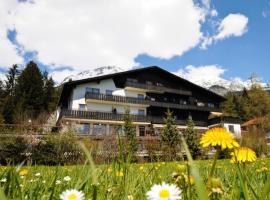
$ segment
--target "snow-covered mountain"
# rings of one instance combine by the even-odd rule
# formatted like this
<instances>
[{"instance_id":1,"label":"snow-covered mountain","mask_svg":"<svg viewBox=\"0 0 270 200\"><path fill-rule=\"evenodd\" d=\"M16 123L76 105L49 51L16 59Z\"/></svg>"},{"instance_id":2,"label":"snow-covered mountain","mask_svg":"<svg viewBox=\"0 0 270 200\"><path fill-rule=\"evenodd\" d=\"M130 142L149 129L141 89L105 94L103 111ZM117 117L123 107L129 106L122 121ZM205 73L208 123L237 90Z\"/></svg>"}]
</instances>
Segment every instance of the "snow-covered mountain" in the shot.
<instances>
[{"instance_id":1,"label":"snow-covered mountain","mask_svg":"<svg viewBox=\"0 0 270 200\"><path fill-rule=\"evenodd\" d=\"M102 76L104 75L116 73L124 71L123 69L115 66L102 66L104 67L99 67L92 70L86 70L79 73L78 74L69 76L64 79L62 83L69 82L67 81L73 80L71 81L85 79L93 77Z\"/></svg>"}]
</instances>

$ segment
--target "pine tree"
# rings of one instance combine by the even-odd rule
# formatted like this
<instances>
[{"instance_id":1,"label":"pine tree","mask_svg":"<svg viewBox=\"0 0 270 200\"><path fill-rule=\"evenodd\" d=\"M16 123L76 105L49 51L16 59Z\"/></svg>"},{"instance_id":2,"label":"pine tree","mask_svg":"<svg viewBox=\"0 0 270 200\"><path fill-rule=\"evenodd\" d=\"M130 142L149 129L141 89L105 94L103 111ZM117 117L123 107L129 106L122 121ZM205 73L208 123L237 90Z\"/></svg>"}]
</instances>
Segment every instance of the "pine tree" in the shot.
<instances>
[{"instance_id":1,"label":"pine tree","mask_svg":"<svg viewBox=\"0 0 270 200\"><path fill-rule=\"evenodd\" d=\"M170 155L170 161L176 154L176 149L180 142L180 136L178 132L177 128L175 124L175 120L173 118L173 113L169 111L168 109L166 113L166 117L164 120L165 125L162 131L161 136L161 141L169 148L168 150Z\"/></svg>"},{"instance_id":2,"label":"pine tree","mask_svg":"<svg viewBox=\"0 0 270 200\"><path fill-rule=\"evenodd\" d=\"M199 156L201 155L201 151L199 143L199 139L197 131L194 128L194 123L191 117L192 116L189 116L187 122L187 129L185 130L183 135L184 137L190 152L193 158L195 159Z\"/></svg>"},{"instance_id":3,"label":"pine tree","mask_svg":"<svg viewBox=\"0 0 270 200\"><path fill-rule=\"evenodd\" d=\"M136 130L132 122L132 120L129 109L127 109L125 110L124 121L123 130L126 138L127 144L127 149L129 156L130 160L133 160L134 153L135 153L137 149L136 148L137 144L136 137Z\"/></svg>"},{"instance_id":4,"label":"pine tree","mask_svg":"<svg viewBox=\"0 0 270 200\"><path fill-rule=\"evenodd\" d=\"M16 100L18 101L17 106L18 111L24 113L28 117L32 118L36 118L44 109L43 108L43 77L37 65L37 64L32 61L30 61L22 72L18 79L18 83L16 89Z\"/></svg>"},{"instance_id":5,"label":"pine tree","mask_svg":"<svg viewBox=\"0 0 270 200\"><path fill-rule=\"evenodd\" d=\"M43 98L44 110L48 112L49 113L56 109L55 108L57 103L57 95L56 90L54 86L54 82L52 78L53 77L48 77L48 73L45 71L43 75L44 89L44 94Z\"/></svg>"},{"instance_id":6,"label":"pine tree","mask_svg":"<svg viewBox=\"0 0 270 200\"><path fill-rule=\"evenodd\" d=\"M15 108L16 104L15 89L17 85L17 79L19 75L18 65L13 65L9 70L6 76L5 86L4 87L4 95L3 99L4 105L2 113L4 119L6 123L14 123L15 121L15 112L16 114Z\"/></svg>"}]
</instances>

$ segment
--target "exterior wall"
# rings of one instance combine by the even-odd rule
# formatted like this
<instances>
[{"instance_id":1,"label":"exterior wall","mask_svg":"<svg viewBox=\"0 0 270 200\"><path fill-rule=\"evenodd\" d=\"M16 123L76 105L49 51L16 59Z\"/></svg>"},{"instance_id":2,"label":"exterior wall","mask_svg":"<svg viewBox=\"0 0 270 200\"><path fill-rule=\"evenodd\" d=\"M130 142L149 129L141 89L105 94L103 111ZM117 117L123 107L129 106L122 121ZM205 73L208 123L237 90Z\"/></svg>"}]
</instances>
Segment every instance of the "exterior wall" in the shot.
<instances>
[{"instance_id":1,"label":"exterior wall","mask_svg":"<svg viewBox=\"0 0 270 200\"><path fill-rule=\"evenodd\" d=\"M100 89L100 93L105 94L106 92L106 90L111 90L113 91L113 95L123 96L132 97L137 97L139 93L140 94L143 94L145 97L145 93L141 92L129 91L127 91L122 88L116 88L116 87L113 80L111 79L105 79L107 80L103 80L98 83L97 82L93 82L85 84L78 85L77 87L73 89L73 91L71 95L71 102L69 106L70 109L79 109L79 104L86 104L85 99L85 92L87 87L95 88L99 88ZM103 104L101 109L106 110L108 110L107 106L105 106ZM109 112L111 112L111 106ZM110 105L112 104L107 104Z\"/></svg>"},{"instance_id":2,"label":"exterior wall","mask_svg":"<svg viewBox=\"0 0 270 200\"><path fill-rule=\"evenodd\" d=\"M232 124L224 123L224 127L229 131L229 126L233 126L234 128L234 134L236 138L242 137L241 136L241 125L239 124Z\"/></svg>"},{"instance_id":3,"label":"exterior wall","mask_svg":"<svg viewBox=\"0 0 270 200\"><path fill-rule=\"evenodd\" d=\"M115 108L117 111L117 113L125 113L125 109L128 108L130 110L130 114L138 115L138 110L144 110L146 115L146 109L145 107L141 107L120 105L116 105L108 103L109 104L92 103L87 103L87 110L90 111L108 112L112 112L112 108Z\"/></svg>"}]
</instances>

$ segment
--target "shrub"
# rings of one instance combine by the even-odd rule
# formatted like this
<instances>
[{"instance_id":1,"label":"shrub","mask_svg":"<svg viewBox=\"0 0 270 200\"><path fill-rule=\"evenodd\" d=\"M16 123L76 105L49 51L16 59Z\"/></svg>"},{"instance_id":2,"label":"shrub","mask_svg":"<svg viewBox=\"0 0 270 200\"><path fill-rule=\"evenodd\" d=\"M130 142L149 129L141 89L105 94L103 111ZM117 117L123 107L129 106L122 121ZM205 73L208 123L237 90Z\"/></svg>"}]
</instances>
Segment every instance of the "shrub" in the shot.
<instances>
[{"instance_id":1,"label":"shrub","mask_svg":"<svg viewBox=\"0 0 270 200\"><path fill-rule=\"evenodd\" d=\"M33 162L37 164L54 165L74 164L78 162L82 161L82 154L76 142L76 139L73 133L62 133L64 134L53 135L49 135L39 142L33 150Z\"/></svg>"},{"instance_id":2,"label":"shrub","mask_svg":"<svg viewBox=\"0 0 270 200\"><path fill-rule=\"evenodd\" d=\"M17 137L1 137L0 144L0 163L3 165L12 164L16 164L21 163L27 159L28 155L30 155L28 151L29 150L29 146L27 140L23 137L15 136Z\"/></svg>"}]
</instances>

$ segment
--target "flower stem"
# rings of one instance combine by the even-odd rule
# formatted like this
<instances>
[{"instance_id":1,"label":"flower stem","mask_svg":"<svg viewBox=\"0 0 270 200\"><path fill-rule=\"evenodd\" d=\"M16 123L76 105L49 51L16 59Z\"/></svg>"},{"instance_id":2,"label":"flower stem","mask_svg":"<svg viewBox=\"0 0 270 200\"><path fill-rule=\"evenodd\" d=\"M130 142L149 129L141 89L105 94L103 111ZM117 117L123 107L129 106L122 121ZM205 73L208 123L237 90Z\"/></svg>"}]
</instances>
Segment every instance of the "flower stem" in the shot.
<instances>
[{"instance_id":1,"label":"flower stem","mask_svg":"<svg viewBox=\"0 0 270 200\"><path fill-rule=\"evenodd\" d=\"M210 181L211 177L212 178L215 168L218 157L220 153L220 149L218 148L216 151L215 156L214 154L214 159L211 169L210 173L208 177L208 181Z\"/></svg>"}]
</instances>

